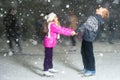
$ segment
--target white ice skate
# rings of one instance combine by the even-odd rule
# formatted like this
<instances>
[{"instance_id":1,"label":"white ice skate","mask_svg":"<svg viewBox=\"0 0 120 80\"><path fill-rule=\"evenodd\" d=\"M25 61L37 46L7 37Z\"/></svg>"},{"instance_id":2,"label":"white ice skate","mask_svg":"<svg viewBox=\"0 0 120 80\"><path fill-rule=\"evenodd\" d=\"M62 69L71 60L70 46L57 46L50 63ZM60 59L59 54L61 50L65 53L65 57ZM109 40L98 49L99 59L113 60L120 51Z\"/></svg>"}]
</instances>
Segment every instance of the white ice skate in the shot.
<instances>
[{"instance_id":1,"label":"white ice skate","mask_svg":"<svg viewBox=\"0 0 120 80\"><path fill-rule=\"evenodd\" d=\"M47 70L52 73L58 73L58 70L56 70L52 68L52 69Z\"/></svg>"},{"instance_id":2,"label":"white ice skate","mask_svg":"<svg viewBox=\"0 0 120 80\"><path fill-rule=\"evenodd\" d=\"M54 74L53 74L48 71L44 71L43 76L50 77L54 77Z\"/></svg>"}]
</instances>

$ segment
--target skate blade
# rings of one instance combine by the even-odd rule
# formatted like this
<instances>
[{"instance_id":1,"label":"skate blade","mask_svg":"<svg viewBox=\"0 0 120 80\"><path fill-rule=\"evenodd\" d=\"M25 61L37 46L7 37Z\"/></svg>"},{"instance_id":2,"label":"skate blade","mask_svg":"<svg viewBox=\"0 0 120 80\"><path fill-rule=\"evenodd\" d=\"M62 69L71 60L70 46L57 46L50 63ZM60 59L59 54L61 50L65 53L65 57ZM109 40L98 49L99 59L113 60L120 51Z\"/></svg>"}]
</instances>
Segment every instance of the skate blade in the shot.
<instances>
[{"instance_id":1,"label":"skate blade","mask_svg":"<svg viewBox=\"0 0 120 80\"><path fill-rule=\"evenodd\" d=\"M54 75L47 75L43 74L44 77L54 77Z\"/></svg>"},{"instance_id":2,"label":"skate blade","mask_svg":"<svg viewBox=\"0 0 120 80\"><path fill-rule=\"evenodd\" d=\"M95 75L81 75L81 77L93 77Z\"/></svg>"}]
</instances>

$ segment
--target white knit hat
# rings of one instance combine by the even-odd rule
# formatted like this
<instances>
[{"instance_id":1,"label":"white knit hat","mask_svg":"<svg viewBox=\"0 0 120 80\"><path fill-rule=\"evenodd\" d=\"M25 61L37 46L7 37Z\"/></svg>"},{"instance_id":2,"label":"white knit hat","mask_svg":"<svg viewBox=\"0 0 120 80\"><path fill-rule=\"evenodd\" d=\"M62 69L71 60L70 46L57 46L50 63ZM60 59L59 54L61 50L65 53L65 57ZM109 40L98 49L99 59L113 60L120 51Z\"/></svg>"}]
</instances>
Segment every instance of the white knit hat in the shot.
<instances>
[{"instance_id":1,"label":"white knit hat","mask_svg":"<svg viewBox=\"0 0 120 80\"><path fill-rule=\"evenodd\" d=\"M48 22L53 20L56 15L56 14L52 12L50 13L43 18L47 20L47 22Z\"/></svg>"}]
</instances>

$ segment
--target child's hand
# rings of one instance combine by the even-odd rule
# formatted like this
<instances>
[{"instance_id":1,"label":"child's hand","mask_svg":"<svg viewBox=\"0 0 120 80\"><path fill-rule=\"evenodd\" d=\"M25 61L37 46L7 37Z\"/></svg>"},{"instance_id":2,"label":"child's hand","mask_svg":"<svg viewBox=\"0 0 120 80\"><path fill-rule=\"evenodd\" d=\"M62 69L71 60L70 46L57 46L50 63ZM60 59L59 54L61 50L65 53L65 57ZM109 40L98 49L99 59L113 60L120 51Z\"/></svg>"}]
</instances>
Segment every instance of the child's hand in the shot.
<instances>
[{"instance_id":1,"label":"child's hand","mask_svg":"<svg viewBox=\"0 0 120 80\"><path fill-rule=\"evenodd\" d=\"M77 34L74 30L71 34L73 36Z\"/></svg>"}]
</instances>

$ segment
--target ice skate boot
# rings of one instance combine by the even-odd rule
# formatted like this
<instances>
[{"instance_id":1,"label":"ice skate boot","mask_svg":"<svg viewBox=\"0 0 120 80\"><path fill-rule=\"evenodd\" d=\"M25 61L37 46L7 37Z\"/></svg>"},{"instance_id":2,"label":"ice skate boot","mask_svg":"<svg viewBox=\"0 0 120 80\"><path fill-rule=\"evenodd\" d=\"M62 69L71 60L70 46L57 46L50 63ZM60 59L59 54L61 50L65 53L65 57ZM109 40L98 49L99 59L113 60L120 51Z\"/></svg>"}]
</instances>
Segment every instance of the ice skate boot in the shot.
<instances>
[{"instance_id":1,"label":"ice skate boot","mask_svg":"<svg viewBox=\"0 0 120 80\"><path fill-rule=\"evenodd\" d=\"M50 77L54 77L54 75L48 71L44 71L43 76Z\"/></svg>"},{"instance_id":2,"label":"ice skate boot","mask_svg":"<svg viewBox=\"0 0 120 80\"><path fill-rule=\"evenodd\" d=\"M56 70L52 68L52 69L47 70L52 73L58 73L58 70Z\"/></svg>"},{"instance_id":3,"label":"ice skate boot","mask_svg":"<svg viewBox=\"0 0 120 80\"><path fill-rule=\"evenodd\" d=\"M95 71L87 71L82 75L86 77L95 75Z\"/></svg>"}]
</instances>

